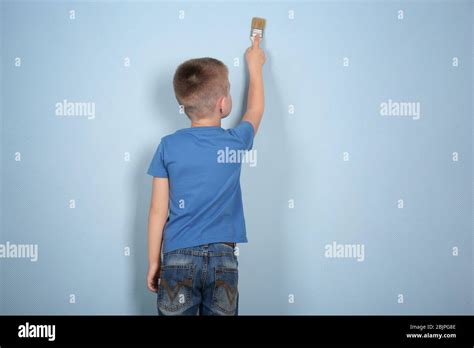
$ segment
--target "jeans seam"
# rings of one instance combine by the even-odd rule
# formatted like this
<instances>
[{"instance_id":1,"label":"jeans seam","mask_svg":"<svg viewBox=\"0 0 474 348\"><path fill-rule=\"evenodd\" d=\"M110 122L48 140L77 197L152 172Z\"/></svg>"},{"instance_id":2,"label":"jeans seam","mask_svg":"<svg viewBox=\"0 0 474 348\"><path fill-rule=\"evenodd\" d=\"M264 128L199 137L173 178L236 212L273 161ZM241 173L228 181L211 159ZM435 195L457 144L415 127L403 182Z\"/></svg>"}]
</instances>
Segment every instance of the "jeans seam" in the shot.
<instances>
[{"instance_id":1,"label":"jeans seam","mask_svg":"<svg viewBox=\"0 0 474 348\"><path fill-rule=\"evenodd\" d=\"M205 287L207 277L208 265L209 258L205 255L203 255L202 258L202 265L201 284L201 289L204 289Z\"/></svg>"}]
</instances>

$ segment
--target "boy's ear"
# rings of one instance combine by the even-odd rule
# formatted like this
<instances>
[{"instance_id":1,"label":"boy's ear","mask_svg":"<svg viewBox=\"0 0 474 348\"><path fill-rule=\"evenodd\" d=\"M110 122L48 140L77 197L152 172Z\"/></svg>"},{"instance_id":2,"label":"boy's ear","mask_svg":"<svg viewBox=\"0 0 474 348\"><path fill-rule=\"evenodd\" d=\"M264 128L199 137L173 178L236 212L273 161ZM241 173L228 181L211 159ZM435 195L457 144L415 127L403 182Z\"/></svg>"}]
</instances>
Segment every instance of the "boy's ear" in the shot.
<instances>
[{"instance_id":1,"label":"boy's ear","mask_svg":"<svg viewBox=\"0 0 474 348\"><path fill-rule=\"evenodd\" d=\"M219 109L221 113L223 112L224 104L225 96L221 96L223 97L220 97L219 102L218 100Z\"/></svg>"}]
</instances>

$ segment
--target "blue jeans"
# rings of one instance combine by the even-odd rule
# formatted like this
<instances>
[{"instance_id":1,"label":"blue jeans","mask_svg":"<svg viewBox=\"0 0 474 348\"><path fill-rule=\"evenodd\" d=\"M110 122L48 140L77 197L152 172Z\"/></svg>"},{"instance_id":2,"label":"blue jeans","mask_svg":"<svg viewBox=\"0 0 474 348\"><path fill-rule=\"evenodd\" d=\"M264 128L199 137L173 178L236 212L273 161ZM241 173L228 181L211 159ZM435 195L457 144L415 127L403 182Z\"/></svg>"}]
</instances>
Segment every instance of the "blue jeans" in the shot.
<instances>
[{"instance_id":1,"label":"blue jeans","mask_svg":"<svg viewBox=\"0 0 474 348\"><path fill-rule=\"evenodd\" d=\"M213 243L194 247L180 249L169 252L163 254L158 284L157 305L159 315L238 315L238 262L232 246L222 243Z\"/></svg>"}]
</instances>

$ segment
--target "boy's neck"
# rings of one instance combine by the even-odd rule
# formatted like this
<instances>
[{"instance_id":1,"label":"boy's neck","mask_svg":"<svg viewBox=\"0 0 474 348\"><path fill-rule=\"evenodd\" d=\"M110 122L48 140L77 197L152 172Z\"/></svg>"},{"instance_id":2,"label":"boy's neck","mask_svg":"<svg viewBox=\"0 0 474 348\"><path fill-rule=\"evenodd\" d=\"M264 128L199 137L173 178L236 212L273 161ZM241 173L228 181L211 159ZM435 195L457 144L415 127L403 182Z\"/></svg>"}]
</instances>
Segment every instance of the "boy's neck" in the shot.
<instances>
[{"instance_id":1,"label":"boy's neck","mask_svg":"<svg viewBox=\"0 0 474 348\"><path fill-rule=\"evenodd\" d=\"M197 127L216 126L221 127L221 118L219 117L213 117L211 118L204 118L196 120L192 120L191 123L191 127Z\"/></svg>"}]
</instances>

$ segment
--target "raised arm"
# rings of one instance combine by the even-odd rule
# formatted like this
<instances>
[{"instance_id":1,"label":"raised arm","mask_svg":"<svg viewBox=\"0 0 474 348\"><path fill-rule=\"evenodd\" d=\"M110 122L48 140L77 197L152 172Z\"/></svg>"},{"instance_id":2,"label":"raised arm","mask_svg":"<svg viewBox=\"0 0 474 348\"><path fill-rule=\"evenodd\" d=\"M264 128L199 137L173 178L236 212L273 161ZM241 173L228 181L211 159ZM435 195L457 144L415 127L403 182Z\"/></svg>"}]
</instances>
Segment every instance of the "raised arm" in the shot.
<instances>
[{"instance_id":1,"label":"raised arm","mask_svg":"<svg viewBox=\"0 0 474 348\"><path fill-rule=\"evenodd\" d=\"M254 128L254 136L257 132L264 112L264 91L263 76L262 72L266 57L263 49L259 47L260 41L260 36L256 35L254 38L253 43L247 50L245 56L247 61L249 76L249 85L248 92L247 109L242 119L244 121L250 122Z\"/></svg>"}]
</instances>

